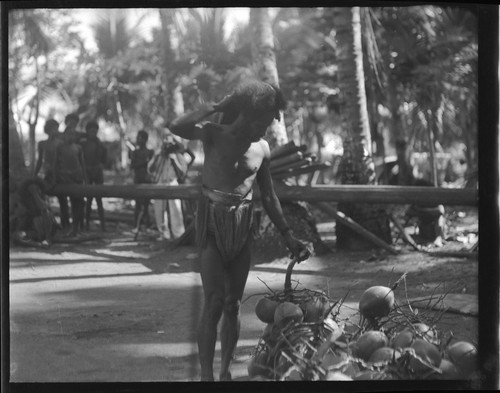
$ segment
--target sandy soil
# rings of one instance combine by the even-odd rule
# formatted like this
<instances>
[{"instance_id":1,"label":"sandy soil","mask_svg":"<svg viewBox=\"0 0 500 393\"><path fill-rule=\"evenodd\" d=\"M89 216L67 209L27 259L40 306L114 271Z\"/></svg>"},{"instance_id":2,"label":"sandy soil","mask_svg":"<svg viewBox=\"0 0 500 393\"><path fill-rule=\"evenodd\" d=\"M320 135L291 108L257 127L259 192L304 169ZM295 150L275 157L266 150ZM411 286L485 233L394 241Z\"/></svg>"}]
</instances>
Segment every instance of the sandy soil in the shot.
<instances>
[{"instance_id":1,"label":"sandy soil","mask_svg":"<svg viewBox=\"0 0 500 393\"><path fill-rule=\"evenodd\" d=\"M194 381L200 379L195 340L196 328L203 304L200 278L197 269L198 256L195 247L166 248L164 244L142 232L135 242L129 225L119 224L100 234L99 239L79 244L56 244L49 250L10 247L10 382L117 382L146 381ZM399 242L402 253L396 256L373 252L333 253L320 257L316 256L295 267L292 278L303 287L328 291L332 300L346 296L344 306L345 314L356 313L359 295L371 285L388 285L407 273L406 284L396 291L397 301L437 293L450 292L450 304L456 312L446 313L437 327L444 331L453 331L455 337L476 343L478 338L477 311L477 258L439 257L413 251ZM249 277L242 307L242 330L233 368L233 378L243 380L247 377L247 364L264 326L254 315L254 307L260 296L251 296L268 291L262 281L274 289L282 289L289 259L281 258L270 261L261 258L254 262ZM456 250L469 246L463 239L469 234L477 233L477 215L471 210L454 225L455 235L462 235L462 242L450 239L442 249ZM317 226L327 243L331 240L333 223L325 222ZM220 353L218 342L215 365L216 376L220 366ZM98 231L98 221L91 229Z\"/></svg>"}]
</instances>

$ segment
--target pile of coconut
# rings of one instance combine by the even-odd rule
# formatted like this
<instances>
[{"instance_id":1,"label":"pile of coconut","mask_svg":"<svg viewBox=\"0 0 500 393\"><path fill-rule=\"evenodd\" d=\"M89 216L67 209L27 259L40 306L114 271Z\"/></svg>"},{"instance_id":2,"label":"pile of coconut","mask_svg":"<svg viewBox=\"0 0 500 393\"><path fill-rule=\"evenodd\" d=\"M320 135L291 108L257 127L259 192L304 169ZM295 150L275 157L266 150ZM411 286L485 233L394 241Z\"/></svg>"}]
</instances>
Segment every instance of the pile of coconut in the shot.
<instances>
[{"instance_id":1,"label":"pile of coconut","mask_svg":"<svg viewBox=\"0 0 500 393\"><path fill-rule=\"evenodd\" d=\"M248 367L248 373L251 380L378 380L471 379L477 377L477 349L472 343L454 339L452 331L445 333L438 330L436 324L442 314L419 312L408 303L402 305L397 302L395 292L404 275L392 286L374 286L367 289L359 300L359 313L347 318L340 317L345 298L333 302L326 293L307 289L291 288L290 276L294 261L288 267L284 291L269 291L256 303L255 314L266 326L255 349ZM435 301L443 302L442 296Z\"/></svg>"}]
</instances>

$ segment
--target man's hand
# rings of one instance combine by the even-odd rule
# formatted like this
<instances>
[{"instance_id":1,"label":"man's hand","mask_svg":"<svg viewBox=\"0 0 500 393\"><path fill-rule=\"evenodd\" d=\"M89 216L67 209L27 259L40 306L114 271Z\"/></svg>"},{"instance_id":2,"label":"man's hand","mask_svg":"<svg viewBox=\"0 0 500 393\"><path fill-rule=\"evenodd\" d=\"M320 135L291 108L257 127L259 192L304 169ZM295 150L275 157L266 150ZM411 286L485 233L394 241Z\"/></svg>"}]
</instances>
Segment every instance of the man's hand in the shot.
<instances>
[{"instance_id":1,"label":"man's hand","mask_svg":"<svg viewBox=\"0 0 500 393\"><path fill-rule=\"evenodd\" d=\"M292 253L292 257L296 259L298 263L307 259L310 257L311 253L305 244L297 239L292 235L290 231L287 231L284 235L284 239L287 247Z\"/></svg>"}]
</instances>

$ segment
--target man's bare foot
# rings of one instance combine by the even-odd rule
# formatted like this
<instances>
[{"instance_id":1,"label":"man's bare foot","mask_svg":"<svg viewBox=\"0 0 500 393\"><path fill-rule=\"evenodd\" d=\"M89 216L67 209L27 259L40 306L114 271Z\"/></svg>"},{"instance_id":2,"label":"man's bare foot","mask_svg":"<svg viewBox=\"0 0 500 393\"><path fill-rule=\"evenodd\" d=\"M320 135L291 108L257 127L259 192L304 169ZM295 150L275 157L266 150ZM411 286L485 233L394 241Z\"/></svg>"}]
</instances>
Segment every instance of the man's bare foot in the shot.
<instances>
[{"instance_id":1,"label":"man's bare foot","mask_svg":"<svg viewBox=\"0 0 500 393\"><path fill-rule=\"evenodd\" d=\"M220 377L220 381L232 381L232 377L230 372L228 371L224 373L221 372Z\"/></svg>"}]
</instances>

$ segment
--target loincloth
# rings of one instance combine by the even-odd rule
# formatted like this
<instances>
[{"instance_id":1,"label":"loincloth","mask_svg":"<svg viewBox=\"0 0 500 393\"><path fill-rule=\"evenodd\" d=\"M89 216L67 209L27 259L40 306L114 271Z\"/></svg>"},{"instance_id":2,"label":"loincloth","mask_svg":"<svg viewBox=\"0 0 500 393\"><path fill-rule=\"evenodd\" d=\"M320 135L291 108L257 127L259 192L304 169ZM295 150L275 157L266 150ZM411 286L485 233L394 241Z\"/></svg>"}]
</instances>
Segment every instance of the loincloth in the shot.
<instances>
[{"instance_id":1,"label":"loincloth","mask_svg":"<svg viewBox=\"0 0 500 393\"><path fill-rule=\"evenodd\" d=\"M207 235L213 236L224 263L226 263L237 257L245 245L250 236L254 235L253 205L251 192L245 196L234 194L225 193L203 187L196 216L196 239L197 245L201 248L205 248Z\"/></svg>"}]
</instances>

